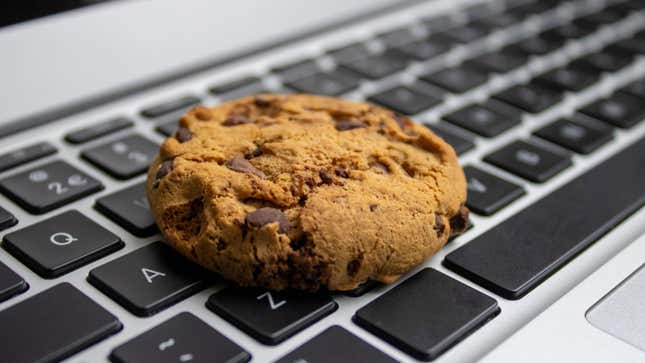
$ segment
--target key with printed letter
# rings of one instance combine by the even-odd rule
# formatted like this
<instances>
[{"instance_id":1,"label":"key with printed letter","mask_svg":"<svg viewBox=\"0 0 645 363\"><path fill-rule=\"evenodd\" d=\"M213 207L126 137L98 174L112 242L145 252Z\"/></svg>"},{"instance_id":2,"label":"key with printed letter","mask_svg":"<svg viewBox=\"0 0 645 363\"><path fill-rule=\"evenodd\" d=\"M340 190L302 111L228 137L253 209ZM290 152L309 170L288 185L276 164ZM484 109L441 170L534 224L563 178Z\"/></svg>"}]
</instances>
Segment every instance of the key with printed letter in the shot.
<instances>
[{"instance_id":1,"label":"key with printed letter","mask_svg":"<svg viewBox=\"0 0 645 363\"><path fill-rule=\"evenodd\" d=\"M0 191L31 213L38 214L44 213L103 189L103 185L98 181L63 161L54 161L5 178L0 181Z\"/></svg>"},{"instance_id":2,"label":"key with printed letter","mask_svg":"<svg viewBox=\"0 0 645 363\"><path fill-rule=\"evenodd\" d=\"M223 363L239 363L248 362L251 358L250 354L191 313L183 312L113 349L109 359L114 363L135 363L144 362L167 363L196 362Z\"/></svg>"},{"instance_id":3,"label":"key with printed letter","mask_svg":"<svg viewBox=\"0 0 645 363\"><path fill-rule=\"evenodd\" d=\"M76 210L71 210L11 233L4 236L3 247L30 268L43 277L48 278L53 278L71 271L109 254L123 247L124 243L120 238L91 220Z\"/></svg>"},{"instance_id":4,"label":"key with printed letter","mask_svg":"<svg viewBox=\"0 0 645 363\"><path fill-rule=\"evenodd\" d=\"M155 242L91 270L87 279L93 285L137 316L150 316L192 295L205 287L207 275L203 270L161 242Z\"/></svg>"},{"instance_id":5,"label":"key with printed letter","mask_svg":"<svg viewBox=\"0 0 645 363\"><path fill-rule=\"evenodd\" d=\"M16 304L0 312L0 356L3 362L20 363L47 362L58 362L67 357L100 341L121 330L122 326L116 317L85 295L69 283L61 283Z\"/></svg>"},{"instance_id":6,"label":"key with printed letter","mask_svg":"<svg viewBox=\"0 0 645 363\"><path fill-rule=\"evenodd\" d=\"M157 230L156 224L151 212L145 192L145 183L140 183L100 198L96 202L95 208L133 234L140 237L147 237L153 235Z\"/></svg>"},{"instance_id":7,"label":"key with printed letter","mask_svg":"<svg viewBox=\"0 0 645 363\"><path fill-rule=\"evenodd\" d=\"M226 288L211 295L205 306L261 342L270 345L275 345L281 342L335 311L338 307L337 303L324 293L316 294L293 291L289 292L273 292L256 289Z\"/></svg>"},{"instance_id":8,"label":"key with printed letter","mask_svg":"<svg viewBox=\"0 0 645 363\"><path fill-rule=\"evenodd\" d=\"M276 363L291 363L295 362L320 363L332 362L337 363L352 363L359 362L382 363L395 363L396 361L346 330L339 326L332 326L285 356L279 359Z\"/></svg>"},{"instance_id":9,"label":"key with printed letter","mask_svg":"<svg viewBox=\"0 0 645 363\"><path fill-rule=\"evenodd\" d=\"M114 177L120 179L127 179L142 173L146 171L149 165L158 152L159 148L157 144L139 135L130 135L119 139L82 152L82 157Z\"/></svg>"}]
</instances>

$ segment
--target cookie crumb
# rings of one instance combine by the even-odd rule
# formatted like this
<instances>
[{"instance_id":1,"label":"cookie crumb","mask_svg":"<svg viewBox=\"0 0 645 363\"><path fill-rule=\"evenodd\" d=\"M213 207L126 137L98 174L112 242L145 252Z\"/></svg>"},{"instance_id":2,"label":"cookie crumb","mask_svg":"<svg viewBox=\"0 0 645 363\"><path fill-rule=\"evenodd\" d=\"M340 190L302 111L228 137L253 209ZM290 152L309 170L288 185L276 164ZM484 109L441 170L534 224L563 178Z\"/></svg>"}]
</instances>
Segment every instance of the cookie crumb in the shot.
<instances>
[{"instance_id":1,"label":"cookie crumb","mask_svg":"<svg viewBox=\"0 0 645 363\"><path fill-rule=\"evenodd\" d=\"M277 222L279 225L278 233L287 233L290 229L290 224L288 219L286 215L281 211L277 209L268 207L263 207L247 214L245 221L248 226L258 228L271 223Z\"/></svg>"}]
</instances>

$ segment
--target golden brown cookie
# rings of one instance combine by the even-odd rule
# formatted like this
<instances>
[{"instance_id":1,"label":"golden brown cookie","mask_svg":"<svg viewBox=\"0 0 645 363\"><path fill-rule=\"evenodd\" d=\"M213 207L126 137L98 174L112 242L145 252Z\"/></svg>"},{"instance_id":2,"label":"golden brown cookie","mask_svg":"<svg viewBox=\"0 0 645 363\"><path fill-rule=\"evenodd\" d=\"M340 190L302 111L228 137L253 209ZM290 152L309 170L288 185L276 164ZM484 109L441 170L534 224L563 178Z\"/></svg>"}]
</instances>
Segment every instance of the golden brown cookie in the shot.
<instances>
[{"instance_id":1,"label":"golden brown cookie","mask_svg":"<svg viewBox=\"0 0 645 363\"><path fill-rule=\"evenodd\" d=\"M370 104L310 95L259 95L230 102L213 108L197 107L181 118L179 131L163 143L159 156L151 166L148 174L147 195L156 221L169 244L195 262L243 286L259 286L278 290L287 288L349 290L370 279L389 283L421 263L444 245L450 235L464 231L467 219L465 178L452 148L429 130L405 117Z\"/></svg>"}]
</instances>

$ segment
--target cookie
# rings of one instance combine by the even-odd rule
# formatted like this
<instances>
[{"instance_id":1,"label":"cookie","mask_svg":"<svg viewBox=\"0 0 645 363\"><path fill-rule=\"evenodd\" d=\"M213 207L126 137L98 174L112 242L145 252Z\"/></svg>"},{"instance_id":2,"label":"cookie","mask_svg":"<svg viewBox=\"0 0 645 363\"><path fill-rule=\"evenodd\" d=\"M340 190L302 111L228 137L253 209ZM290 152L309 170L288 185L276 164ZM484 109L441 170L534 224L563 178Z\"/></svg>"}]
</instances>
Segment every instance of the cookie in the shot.
<instances>
[{"instance_id":1,"label":"cookie","mask_svg":"<svg viewBox=\"0 0 645 363\"><path fill-rule=\"evenodd\" d=\"M311 95L270 95L266 94L232 101L213 108L196 107L181 118L178 131L164 142L148 173L147 193L152 212L167 242L186 257L242 286L258 286L275 290L290 288L313 291L320 289L351 290L369 279L391 283L440 249L451 235L464 231L467 220L465 177L452 148L428 129L401 115L370 104Z\"/></svg>"}]
</instances>

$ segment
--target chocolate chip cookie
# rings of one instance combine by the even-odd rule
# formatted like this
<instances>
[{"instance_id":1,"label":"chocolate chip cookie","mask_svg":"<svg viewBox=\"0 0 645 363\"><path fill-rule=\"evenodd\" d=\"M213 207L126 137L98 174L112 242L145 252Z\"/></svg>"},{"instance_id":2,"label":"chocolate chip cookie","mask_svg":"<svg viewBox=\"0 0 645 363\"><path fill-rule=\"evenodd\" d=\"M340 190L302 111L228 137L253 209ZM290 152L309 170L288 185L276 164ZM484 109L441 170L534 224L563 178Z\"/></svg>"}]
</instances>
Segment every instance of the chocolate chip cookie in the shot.
<instances>
[{"instance_id":1,"label":"chocolate chip cookie","mask_svg":"<svg viewBox=\"0 0 645 363\"><path fill-rule=\"evenodd\" d=\"M319 289L350 290L369 279L390 283L432 255L445 244L449 236L464 231L467 219L465 178L452 148L429 130L406 117L371 104L310 95L267 95L238 99L212 108L196 107L180 119L178 132L164 142L148 173L147 194L153 214L168 243L191 260L243 286L258 286L278 290L289 288L314 291Z\"/></svg>"}]
</instances>

